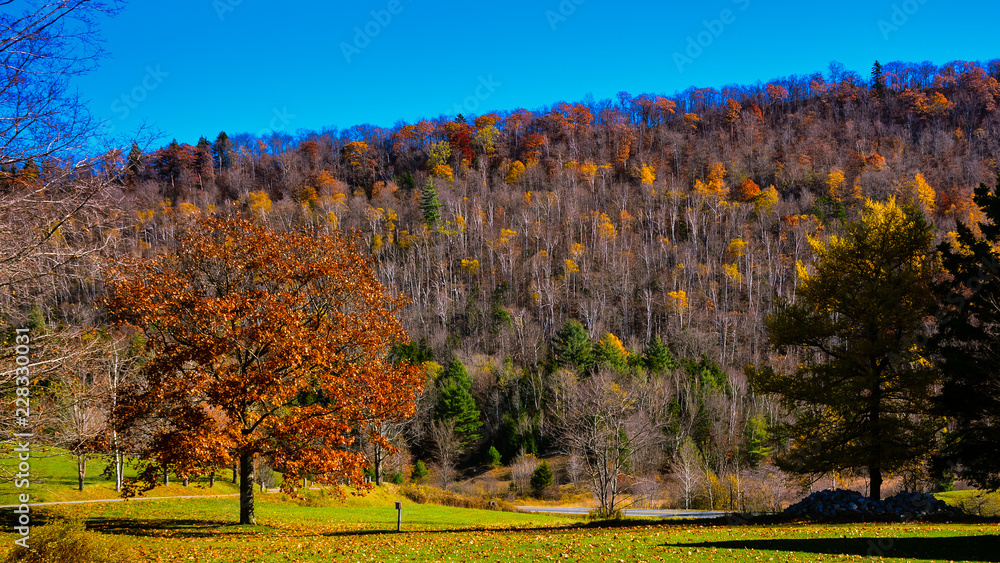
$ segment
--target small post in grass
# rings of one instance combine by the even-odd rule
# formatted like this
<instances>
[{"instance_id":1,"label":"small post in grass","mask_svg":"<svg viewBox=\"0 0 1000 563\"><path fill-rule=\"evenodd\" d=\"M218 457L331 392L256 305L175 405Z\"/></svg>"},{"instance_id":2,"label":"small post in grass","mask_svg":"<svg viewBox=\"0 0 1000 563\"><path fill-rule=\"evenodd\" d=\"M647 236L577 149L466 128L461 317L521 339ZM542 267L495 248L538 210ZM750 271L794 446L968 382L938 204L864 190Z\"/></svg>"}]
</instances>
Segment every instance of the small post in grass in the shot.
<instances>
[{"instance_id":1,"label":"small post in grass","mask_svg":"<svg viewBox=\"0 0 1000 563\"><path fill-rule=\"evenodd\" d=\"M401 511L402 503L401 501L397 501L396 500L395 505L397 512L397 531L398 533L401 529Z\"/></svg>"}]
</instances>

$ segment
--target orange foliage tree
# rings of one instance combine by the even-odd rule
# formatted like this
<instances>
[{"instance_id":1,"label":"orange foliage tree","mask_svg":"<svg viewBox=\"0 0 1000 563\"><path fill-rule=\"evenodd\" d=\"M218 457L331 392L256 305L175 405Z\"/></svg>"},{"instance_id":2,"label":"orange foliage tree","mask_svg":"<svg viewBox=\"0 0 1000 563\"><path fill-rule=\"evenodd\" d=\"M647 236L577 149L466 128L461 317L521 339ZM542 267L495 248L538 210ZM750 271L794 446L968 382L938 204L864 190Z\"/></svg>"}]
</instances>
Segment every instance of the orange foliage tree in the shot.
<instances>
[{"instance_id":1,"label":"orange foliage tree","mask_svg":"<svg viewBox=\"0 0 1000 563\"><path fill-rule=\"evenodd\" d=\"M423 382L418 368L387 361L390 346L408 339L396 315L406 298L391 296L376 278L371 258L361 253L357 237L274 231L247 218L207 216L185 227L175 248L151 258L126 259L110 268L107 308L112 321L134 327L145 335L150 354L142 384L127 391L121 399L123 429L145 429L148 437L141 446L147 483L151 483L160 467L171 468L181 476L202 474L240 460L240 524L254 524L253 473L255 456L261 456L284 473L287 488L308 473L321 482L362 484L366 459L354 442L359 433L390 448L378 431L382 422L410 417Z\"/></svg>"},{"instance_id":2,"label":"orange foliage tree","mask_svg":"<svg viewBox=\"0 0 1000 563\"><path fill-rule=\"evenodd\" d=\"M760 187L752 179L748 178L731 190L731 198L736 201L743 202L752 202L761 192Z\"/></svg>"}]
</instances>

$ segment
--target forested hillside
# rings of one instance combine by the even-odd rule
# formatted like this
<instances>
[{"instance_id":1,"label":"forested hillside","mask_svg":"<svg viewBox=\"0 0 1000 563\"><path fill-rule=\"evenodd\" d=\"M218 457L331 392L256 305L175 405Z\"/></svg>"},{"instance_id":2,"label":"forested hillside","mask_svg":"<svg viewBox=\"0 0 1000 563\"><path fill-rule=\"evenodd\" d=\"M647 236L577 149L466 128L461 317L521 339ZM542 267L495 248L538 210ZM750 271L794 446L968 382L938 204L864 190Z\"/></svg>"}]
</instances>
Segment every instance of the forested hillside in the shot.
<instances>
[{"instance_id":1,"label":"forested hillside","mask_svg":"<svg viewBox=\"0 0 1000 563\"><path fill-rule=\"evenodd\" d=\"M800 358L769 348L764 320L783 300L794 301L801 273L810 269L813 239L824 239L860 214L865 199L895 199L922 211L934 226L937 240L954 241L957 222L975 225L984 216L972 199L973 188L994 182L1000 150L1000 59L985 63L877 63L866 77L832 64L828 73L782 78L763 84L691 89L674 95L620 93L615 100L560 102L546 108L440 118L386 128L370 126L259 136L208 132L195 146L173 142L158 149L110 152L91 175L118 180L88 205L102 206L92 223L75 218L44 244L66 254L70 268L5 296L12 311L41 301L39 325L90 327L105 322L96 305L103 291L95 256L151 255L173 244L178 228L196 216L227 208L239 208L278 229L359 230L384 284L412 300L401 317L413 343L400 343L394 355L424 365L430 378L415 417L388 433L419 458L441 464L445 483L451 466L482 464L492 445L508 463L520 453L571 453L579 424L570 411L587 408L587 390L602 378L626 375L642 405L628 428L654 428L629 470L638 482L699 458L698 471L737 483L770 457L768 428L783 415L773 400L750 391L743 371L747 364L792 370ZM29 160L3 172L6 193L61 173L60 163ZM450 428L460 438L448 443L436 421L460 419L469 412L474 423Z\"/></svg>"}]
</instances>

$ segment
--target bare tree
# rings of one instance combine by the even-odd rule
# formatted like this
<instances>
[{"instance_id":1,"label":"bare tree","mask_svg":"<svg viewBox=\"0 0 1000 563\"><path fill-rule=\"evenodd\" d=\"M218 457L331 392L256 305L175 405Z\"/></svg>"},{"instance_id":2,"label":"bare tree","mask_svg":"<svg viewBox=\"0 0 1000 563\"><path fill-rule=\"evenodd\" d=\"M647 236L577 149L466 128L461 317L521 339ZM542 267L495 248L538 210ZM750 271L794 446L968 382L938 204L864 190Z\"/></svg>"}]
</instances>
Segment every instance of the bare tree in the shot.
<instances>
[{"instance_id":1,"label":"bare tree","mask_svg":"<svg viewBox=\"0 0 1000 563\"><path fill-rule=\"evenodd\" d=\"M622 377L616 378L612 373L602 372L580 384L570 398L573 404L567 417L561 421L564 446L568 453L575 453L583 459L589 479L590 488L600 503L598 515L609 518L622 508L623 496L628 494L635 480L626 478L636 472L637 454L659 445L662 440L660 420L660 388L632 378Z\"/></svg>"},{"instance_id":2,"label":"bare tree","mask_svg":"<svg viewBox=\"0 0 1000 563\"><path fill-rule=\"evenodd\" d=\"M128 341L126 335L117 335L113 334L105 346L103 357L104 393L103 400L109 421L107 426L109 455L112 456L113 470L115 478L115 491L121 491L123 479L123 467L124 463L123 448L124 444L118 434L115 418L118 408L120 390L127 384L136 371L137 365L136 357L129 353Z\"/></svg>"},{"instance_id":3,"label":"bare tree","mask_svg":"<svg viewBox=\"0 0 1000 563\"><path fill-rule=\"evenodd\" d=\"M684 508L689 509L700 480L701 455L691 438L686 437L674 455L672 472L675 482L680 486L684 501Z\"/></svg>"},{"instance_id":4,"label":"bare tree","mask_svg":"<svg viewBox=\"0 0 1000 563\"><path fill-rule=\"evenodd\" d=\"M0 1L6 13L0 13L0 209L0 311L11 314L55 301L84 304L62 308L67 321L78 322L80 315L93 315L87 302L95 299L99 287L98 260L104 251L120 252L132 249L121 235L132 222L120 208L120 195L110 186L117 185L125 167L121 150L99 148L99 124L93 120L72 85L74 79L92 70L102 55L97 19L120 10L120 0Z\"/></svg>"},{"instance_id":5,"label":"bare tree","mask_svg":"<svg viewBox=\"0 0 1000 563\"><path fill-rule=\"evenodd\" d=\"M445 489L455 477L455 469L461 450L461 442L455 431L455 419L450 419L439 421L433 421L431 428L431 437L437 460L436 464L441 488Z\"/></svg>"},{"instance_id":6,"label":"bare tree","mask_svg":"<svg viewBox=\"0 0 1000 563\"><path fill-rule=\"evenodd\" d=\"M16 164L81 150L95 134L99 123L94 120L72 85L73 79L94 70L103 53L100 36L96 31L99 16L112 15L122 9L120 0L70 0L50 1L32 0L20 14L0 12L0 163L6 167ZM0 0L0 7L17 6L14 0Z\"/></svg>"},{"instance_id":7,"label":"bare tree","mask_svg":"<svg viewBox=\"0 0 1000 563\"><path fill-rule=\"evenodd\" d=\"M382 485L384 478L386 461L394 454L400 451L398 445L404 434L406 422L392 421L380 421L374 423L369 427L370 431L366 437L363 449L367 458L371 463L376 485Z\"/></svg>"}]
</instances>

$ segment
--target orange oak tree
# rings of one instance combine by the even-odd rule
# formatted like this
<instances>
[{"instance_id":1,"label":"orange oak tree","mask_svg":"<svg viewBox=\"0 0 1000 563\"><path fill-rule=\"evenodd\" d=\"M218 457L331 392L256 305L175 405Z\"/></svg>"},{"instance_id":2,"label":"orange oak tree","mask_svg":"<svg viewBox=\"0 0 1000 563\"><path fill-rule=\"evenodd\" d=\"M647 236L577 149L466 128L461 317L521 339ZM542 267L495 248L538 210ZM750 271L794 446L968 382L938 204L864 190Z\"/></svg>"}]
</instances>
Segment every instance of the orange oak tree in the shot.
<instances>
[{"instance_id":1,"label":"orange oak tree","mask_svg":"<svg viewBox=\"0 0 1000 563\"><path fill-rule=\"evenodd\" d=\"M152 468L172 468L181 477L206 473L240 460L240 524L254 524L253 471L255 456L262 456L284 472L287 486L308 473L321 482L362 484L366 459L353 440L363 431L369 439L391 447L377 432L378 422L409 418L423 381L419 368L391 363L386 357L393 342L408 339L396 315L407 300L390 294L376 278L371 258L361 252L356 238L339 233L331 235L291 231L279 232L246 218L206 216L183 228L174 248L149 259L135 258L116 263L109 272L107 309L113 322L132 326L146 335L150 356L140 383L123 395L121 419L125 428L144 428L146 437L142 450L153 480Z\"/></svg>"}]
</instances>

